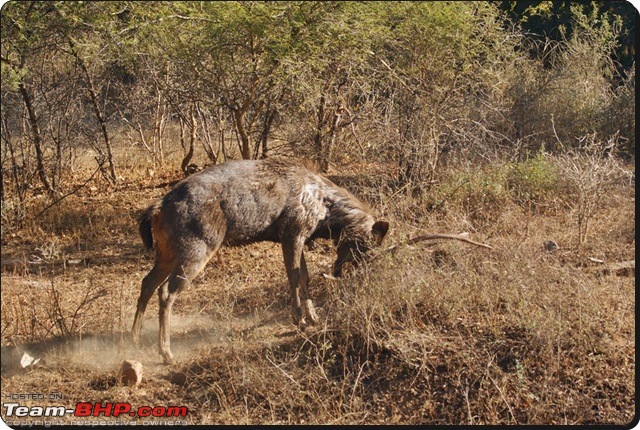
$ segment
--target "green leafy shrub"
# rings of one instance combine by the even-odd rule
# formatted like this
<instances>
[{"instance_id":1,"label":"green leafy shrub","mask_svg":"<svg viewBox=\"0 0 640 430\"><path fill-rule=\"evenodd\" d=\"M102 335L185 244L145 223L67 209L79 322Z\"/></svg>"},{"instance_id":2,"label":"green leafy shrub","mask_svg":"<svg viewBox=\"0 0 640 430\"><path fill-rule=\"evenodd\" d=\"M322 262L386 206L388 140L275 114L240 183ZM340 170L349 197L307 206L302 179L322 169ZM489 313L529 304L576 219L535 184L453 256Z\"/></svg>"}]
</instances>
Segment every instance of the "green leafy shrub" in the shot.
<instances>
[{"instance_id":1,"label":"green leafy shrub","mask_svg":"<svg viewBox=\"0 0 640 430\"><path fill-rule=\"evenodd\" d=\"M478 221L486 221L491 222L496 220L503 208L511 202L511 197L506 186L506 171L503 165L492 166L484 167L478 170L472 171L464 175L465 184L461 189L460 195L462 207L464 211L471 220Z\"/></svg>"},{"instance_id":2,"label":"green leafy shrub","mask_svg":"<svg viewBox=\"0 0 640 430\"><path fill-rule=\"evenodd\" d=\"M512 196L515 203L525 207L538 206L544 203L555 195L558 185L558 180L556 167L552 160L546 156L543 152L539 152L536 156L521 163L515 163L510 165L506 180L506 185Z\"/></svg>"}]
</instances>

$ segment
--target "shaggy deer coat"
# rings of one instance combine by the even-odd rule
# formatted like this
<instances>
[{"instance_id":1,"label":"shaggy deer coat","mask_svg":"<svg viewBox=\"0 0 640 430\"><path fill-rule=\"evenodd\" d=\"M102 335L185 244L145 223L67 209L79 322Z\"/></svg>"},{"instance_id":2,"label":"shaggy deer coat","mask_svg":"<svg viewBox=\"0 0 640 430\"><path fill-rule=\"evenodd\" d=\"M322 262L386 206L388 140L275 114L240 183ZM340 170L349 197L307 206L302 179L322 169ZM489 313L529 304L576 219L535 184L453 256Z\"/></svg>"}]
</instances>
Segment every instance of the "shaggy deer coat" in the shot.
<instances>
[{"instance_id":1,"label":"shaggy deer coat","mask_svg":"<svg viewBox=\"0 0 640 430\"><path fill-rule=\"evenodd\" d=\"M143 317L148 301L159 286L159 351L166 363L172 363L169 331L172 305L177 295L204 267L221 246L240 246L261 241L271 241L281 243L286 271L291 291L291 310L294 324L316 323L318 318L308 291L309 278L303 251L305 243L316 238L332 239L337 248L337 258L333 266L333 276L339 276L345 263L351 261L357 264L358 260L372 245L381 243L390 225L384 221L375 221L368 206L344 189L298 163L280 158L234 161L209 167L181 181L161 199L149 206L139 218L139 231L145 246L150 249L155 245L155 265L143 280L132 330L133 340L138 343Z\"/></svg>"}]
</instances>

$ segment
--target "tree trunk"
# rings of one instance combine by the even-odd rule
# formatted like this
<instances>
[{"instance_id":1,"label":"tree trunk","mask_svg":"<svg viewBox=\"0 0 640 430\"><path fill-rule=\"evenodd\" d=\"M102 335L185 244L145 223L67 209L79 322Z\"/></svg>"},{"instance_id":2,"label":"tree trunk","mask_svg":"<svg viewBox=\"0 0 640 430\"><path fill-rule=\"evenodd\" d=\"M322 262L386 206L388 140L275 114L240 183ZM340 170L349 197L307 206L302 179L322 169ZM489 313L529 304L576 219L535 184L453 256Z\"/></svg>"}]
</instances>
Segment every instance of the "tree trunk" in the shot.
<instances>
[{"instance_id":1,"label":"tree trunk","mask_svg":"<svg viewBox=\"0 0 640 430\"><path fill-rule=\"evenodd\" d=\"M152 143L154 158L158 161L160 165L164 164L163 144L162 139L165 121L166 106L163 102L162 94L159 88L157 88L158 93L156 100L154 120L154 124L152 136Z\"/></svg>"},{"instance_id":2,"label":"tree trunk","mask_svg":"<svg viewBox=\"0 0 640 430\"><path fill-rule=\"evenodd\" d=\"M69 38L69 44L72 52L79 64L84 74L87 81L89 94L96 118L100 126L105 145L109 167L109 174L107 178L112 184L116 184L116 174L113 159L111 143L106 125L106 122L102 111L99 106L97 93L93 81L84 61L76 51L74 43Z\"/></svg>"},{"instance_id":3,"label":"tree trunk","mask_svg":"<svg viewBox=\"0 0 640 430\"><path fill-rule=\"evenodd\" d=\"M213 164L217 164L220 148L214 148L215 146L211 137L211 133L208 120L207 119L207 112L203 112L198 108L202 120L203 136L202 143L208 158Z\"/></svg>"},{"instance_id":4,"label":"tree trunk","mask_svg":"<svg viewBox=\"0 0 640 430\"><path fill-rule=\"evenodd\" d=\"M263 159L267 157L268 147L268 138L272 124L275 118L277 112L276 109L272 109L267 106L265 113L264 121L262 129L260 134L255 144L254 158L257 159L260 152L260 148L262 148L261 155Z\"/></svg>"},{"instance_id":5,"label":"tree trunk","mask_svg":"<svg viewBox=\"0 0 640 430\"><path fill-rule=\"evenodd\" d=\"M236 127L240 140L240 150L243 159L251 159L251 152L249 136L245 126L245 116L254 100L255 91L259 80L258 78L254 78L249 93L241 106L234 109L234 118L236 123Z\"/></svg>"},{"instance_id":6,"label":"tree trunk","mask_svg":"<svg viewBox=\"0 0 640 430\"><path fill-rule=\"evenodd\" d=\"M42 139L37 117L34 110L30 96L23 82L19 83L19 90L28 113L28 117L32 132L35 152L36 152L36 167L38 175L47 193L53 197L54 191L48 180L45 169L43 160Z\"/></svg>"},{"instance_id":7,"label":"tree trunk","mask_svg":"<svg viewBox=\"0 0 640 430\"><path fill-rule=\"evenodd\" d=\"M195 141L197 133L197 125L195 115L195 108L196 107L192 106L191 111L191 131L190 135L189 148L188 152L183 159L181 165L181 169L185 177L194 172L195 165L190 165L190 162L193 156L194 152Z\"/></svg>"},{"instance_id":8,"label":"tree trunk","mask_svg":"<svg viewBox=\"0 0 640 430\"><path fill-rule=\"evenodd\" d=\"M243 159L250 159L251 157L250 144L248 135L244 127L244 117L246 112L245 105L243 107L235 111L236 128L238 132L240 139L241 146L240 147L241 154Z\"/></svg>"},{"instance_id":9,"label":"tree trunk","mask_svg":"<svg viewBox=\"0 0 640 430\"><path fill-rule=\"evenodd\" d=\"M332 153L335 142L336 133L343 109L339 107L334 114L331 125L329 130L328 139L323 150L320 167L322 172L324 173L328 172L330 162L332 157Z\"/></svg>"},{"instance_id":10,"label":"tree trunk","mask_svg":"<svg viewBox=\"0 0 640 430\"><path fill-rule=\"evenodd\" d=\"M316 153L315 156L320 165L320 169L322 173L326 173L325 167L323 150L324 130L327 121L325 111L326 103L326 99L324 95L320 97L316 119L316 129L314 134L313 141Z\"/></svg>"}]
</instances>

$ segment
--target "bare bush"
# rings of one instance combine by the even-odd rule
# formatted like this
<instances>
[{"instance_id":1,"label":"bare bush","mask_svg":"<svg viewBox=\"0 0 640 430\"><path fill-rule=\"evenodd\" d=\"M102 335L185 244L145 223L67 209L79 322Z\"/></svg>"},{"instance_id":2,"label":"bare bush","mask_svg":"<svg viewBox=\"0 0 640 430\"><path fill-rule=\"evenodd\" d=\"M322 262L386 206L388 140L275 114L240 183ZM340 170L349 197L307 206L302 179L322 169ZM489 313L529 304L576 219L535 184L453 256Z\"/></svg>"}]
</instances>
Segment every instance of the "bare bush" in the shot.
<instances>
[{"instance_id":1,"label":"bare bush","mask_svg":"<svg viewBox=\"0 0 640 430\"><path fill-rule=\"evenodd\" d=\"M576 199L569 197L569 204L575 209L577 222L577 241L576 246L579 250L587 238L590 222L601 209L603 197L607 195L613 187L620 183L628 182L632 175L631 172L622 167L619 160L614 157L618 144L618 136L614 135L607 141L597 141L595 133L579 139L578 147L558 157L558 162L560 169L560 175L565 179L576 194Z\"/></svg>"}]
</instances>

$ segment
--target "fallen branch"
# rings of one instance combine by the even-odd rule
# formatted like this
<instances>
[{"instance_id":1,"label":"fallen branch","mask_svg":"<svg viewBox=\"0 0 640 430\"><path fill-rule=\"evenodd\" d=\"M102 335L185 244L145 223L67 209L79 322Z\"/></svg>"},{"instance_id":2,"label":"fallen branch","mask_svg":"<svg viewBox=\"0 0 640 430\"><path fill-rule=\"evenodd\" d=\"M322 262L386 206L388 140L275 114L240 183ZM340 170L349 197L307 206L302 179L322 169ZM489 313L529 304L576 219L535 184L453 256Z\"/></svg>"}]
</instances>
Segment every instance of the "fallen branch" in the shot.
<instances>
[{"instance_id":1,"label":"fallen branch","mask_svg":"<svg viewBox=\"0 0 640 430\"><path fill-rule=\"evenodd\" d=\"M426 234L414 237L404 242L392 246L381 251L367 261L372 261L380 257L382 255L394 251L401 246L413 244L424 241L441 239L456 240L471 244L477 246L489 249L494 249L490 245L468 239L468 233L454 234L446 234L436 233L434 234Z\"/></svg>"},{"instance_id":2,"label":"fallen branch","mask_svg":"<svg viewBox=\"0 0 640 430\"><path fill-rule=\"evenodd\" d=\"M468 234L467 232L459 234L442 234L438 233L432 234L426 234L414 237L403 242L382 250L366 259L367 262L373 262L386 253L394 251L400 247L400 246L409 245L424 241L441 239L456 240L471 244L477 246L489 249L494 249L490 245L468 239ZM332 275L323 273L322 276L331 280L337 280L337 278Z\"/></svg>"},{"instance_id":3,"label":"fallen branch","mask_svg":"<svg viewBox=\"0 0 640 430\"><path fill-rule=\"evenodd\" d=\"M471 240L468 237L468 233L454 234L439 234L427 234L415 237L410 239L403 244L408 245L428 240L441 239L448 239L457 240L472 244L478 246L490 249L494 249L489 245Z\"/></svg>"}]
</instances>

